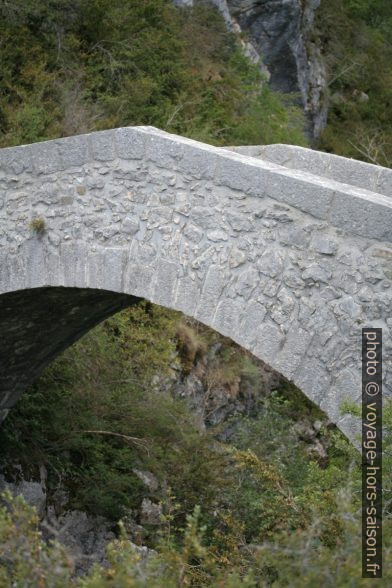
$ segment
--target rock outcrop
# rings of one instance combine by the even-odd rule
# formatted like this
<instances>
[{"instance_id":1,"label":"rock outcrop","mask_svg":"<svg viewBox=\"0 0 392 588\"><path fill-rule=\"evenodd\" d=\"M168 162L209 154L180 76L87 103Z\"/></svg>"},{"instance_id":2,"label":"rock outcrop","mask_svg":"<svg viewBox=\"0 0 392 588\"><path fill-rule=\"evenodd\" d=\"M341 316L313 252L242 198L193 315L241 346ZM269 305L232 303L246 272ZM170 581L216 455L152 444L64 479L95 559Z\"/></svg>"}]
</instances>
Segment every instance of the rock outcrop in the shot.
<instances>
[{"instance_id":1,"label":"rock outcrop","mask_svg":"<svg viewBox=\"0 0 392 588\"><path fill-rule=\"evenodd\" d=\"M104 517L77 510L68 510L68 492L62 487L51 497L48 504L45 482L41 481L24 479L20 466L15 466L14 470L18 472L18 480L12 481L7 481L3 473L0 473L0 506L2 502L1 492L9 491L14 497L21 496L28 505L35 508L39 519L39 529L45 541L55 540L66 547L73 563L75 576L81 576L87 573L94 564L98 564L104 567L108 566L107 555L107 546L118 537L118 525ZM129 516L123 518L126 532L137 559L137 568L141 576L149 559L157 553L140 542L136 532L139 531L140 539L145 535L144 529ZM141 504L141 516L147 524L157 524L157 519L160 512L160 506L153 503L146 497ZM153 475L147 472L150 477Z\"/></svg>"},{"instance_id":2,"label":"rock outcrop","mask_svg":"<svg viewBox=\"0 0 392 588\"><path fill-rule=\"evenodd\" d=\"M242 30L246 32L262 57L270 72L270 83L273 89L287 93L299 93L306 113L309 119L312 137L317 137L325 125L327 112L326 102L323 97L326 86L326 75L319 48L310 38L314 23L315 12L321 0L228 0L228 4L231 14L238 22Z\"/></svg>"},{"instance_id":3,"label":"rock outcrop","mask_svg":"<svg viewBox=\"0 0 392 588\"><path fill-rule=\"evenodd\" d=\"M320 4L320 0L208 0L215 5L223 15L229 29L237 33L245 33L247 40L241 40L245 52L255 63L259 63L274 90L298 96L298 101L303 107L309 124L308 133L311 140L317 139L326 124L327 116L326 83L326 73L319 47L312 37L315 13ZM177 6L191 6L202 0L174 0Z\"/></svg>"}]
</instances>

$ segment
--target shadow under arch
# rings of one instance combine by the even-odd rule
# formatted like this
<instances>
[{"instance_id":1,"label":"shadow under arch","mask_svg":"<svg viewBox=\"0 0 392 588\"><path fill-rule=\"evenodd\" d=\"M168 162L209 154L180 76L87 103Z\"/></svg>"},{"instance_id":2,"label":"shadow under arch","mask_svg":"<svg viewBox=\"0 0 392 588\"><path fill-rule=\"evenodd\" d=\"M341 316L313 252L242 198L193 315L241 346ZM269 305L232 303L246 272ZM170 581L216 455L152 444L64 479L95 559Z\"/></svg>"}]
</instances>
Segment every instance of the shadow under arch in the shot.
<instances>
[{"instance_id":1,"label":"shadow under arch","mask_svg":"<svg viewBox=\"0 0 392 588\"><path fill-rule=\"evenodd\" d=\"M60 354L95 326L109 317L126 308L145 300L145 297L94 288L55 286L43 286L0 294L0 318L4 335L0 340L0 414L1 420L5 418L9 411L16 403L25 389L35 381L44 369ZM203 320L204 324L241 345L241 338L233 334L226 320L218 330L215 321ZM178 304L176 310L185 311L187 304ZM285 374L276 369L274 365L268 364L273 369L285 377ZM249 345L241 346L254 354ZM198 313L194 312L192 318L199 320ZM265 357L255 356L265 362ZM236 321L231 321L231 325L237 325Z\"/></svg>"},{"instance_id":2,"label":"shadow under arch","mask_svg":"<svg viewBox=\"0 0 392 588\"><path fill-rule=\"evenodd\" d=\"M102 290L58 287L42 287L7 293L0 296L0 314L3 335L0 340L0 391L1 403L0 417L4 418L8 412L15 404L23 392L57 356L101 321L127 307L137 303L141 299L131 296Z\"/></svg>"}]
</instances>

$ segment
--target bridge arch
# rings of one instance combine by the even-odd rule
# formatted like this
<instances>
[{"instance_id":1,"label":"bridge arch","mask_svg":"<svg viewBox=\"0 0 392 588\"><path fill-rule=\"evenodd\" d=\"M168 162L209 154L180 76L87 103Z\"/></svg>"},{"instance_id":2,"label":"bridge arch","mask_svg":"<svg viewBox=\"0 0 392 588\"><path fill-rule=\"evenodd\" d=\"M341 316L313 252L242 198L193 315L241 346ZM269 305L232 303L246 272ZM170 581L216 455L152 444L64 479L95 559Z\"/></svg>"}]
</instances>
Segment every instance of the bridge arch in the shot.
<instances>
[{"instance_id":1,"label":"bridge arch","mask_svg":"<svg viewBox=\"0 0 392 588\"><path fill-rule=\"evenodd\" d=\"M355 418L339 413L342 400L360 401L361 327L383 326L385 351L391 350L392 281L392 200L388 194L392 183L392 171L348 160L353 171L337 182L345 159L332 160L336 173L321 154L311 153L320 163L313 174L301 164L304 154L286 145L254 153L235 153L146 127L132 127L0 150L0 330L0 409L4 417L24 389L55 355L98 321L141 298L186 313L240 344L294 383L334 421L351 440L359 429ZM351 174L357 178L362 174L373 179L363 188L346 183ZM391 368L387 361L384 371L386 394ZM279 153L280 163L274 162L274 153ZM282 153L286 149L286 161L282 166Z\"/></svg>"}]
</instances>

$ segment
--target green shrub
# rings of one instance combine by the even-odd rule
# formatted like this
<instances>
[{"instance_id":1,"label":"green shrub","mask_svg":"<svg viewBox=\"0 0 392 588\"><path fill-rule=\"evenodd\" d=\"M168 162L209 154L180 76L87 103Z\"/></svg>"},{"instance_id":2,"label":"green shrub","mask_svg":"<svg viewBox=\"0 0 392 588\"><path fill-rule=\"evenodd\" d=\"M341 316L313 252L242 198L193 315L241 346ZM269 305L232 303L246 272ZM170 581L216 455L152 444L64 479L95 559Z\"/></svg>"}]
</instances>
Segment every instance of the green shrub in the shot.
<instances>
[{"instance_id":1,"label":"green shrub","mask_svg":"<svg viewBox=\"0 0 392 588\"><path fill-rule=\"evenodd\" d=\"M317 17L318 35L321 42L329 79L330 108L327 127L322 135L319 146L323 150L385 166L392 166L392 144L390 99L392 79L392 4L387 0L351 0L345 3L338 0L331 0L321 4Z\"/></svg>"},{"instance_id":2,"label":"green shrub","mask_svg":"<svg viewBox=\"0 0 392 588\"><path fill-rule=\"evenodd\" d=\"M236 418L230 444L216 443L211 436L198 430L186 405L171 396L170 389L154 384L156 374L167 372L168 361L175 362L176 337L182 318L178 314L144 303L115 316L93 330L53 364L11 413L0 433L1 462L21 464L25 474L37 474L40 463L47 465L49 502L60 481L70 494L70 505L117 520L138 507L145 495L163 504L162 524L148 534L146 541L158 551L142 574L134 549L123 533L109 548L109 568L96 568L82 580L71 579L72 559L59 546L43 544L30 510L19 501L6 500L6 508L0 511L0 542L7 547L0 555L4 585L22 586L32 566L34 585L95 588L110 586L192 586L199 587L314 586L317 580L327 586L362 585L360 565L360 458L341 433L322 425L319 435L327 437L328 460L321 463L307 451L307 444L297 433L295 423L323 420L323 415L288 382L270 395L261 397L258 418ZM221 344L214 369L220 368L228 381L242 373L256 379L256 363L228 340L190 322L186 328L197 332L188 336L199 345L210 339ZM391 485L391 406L385 405L385 445L384 556L387 561L392 549L389 489ZM133 472L133 467L153 472L162 486L156 491L148 491ZM381 585L389 585L388 570ZM150 359L151 371L144 372Z\"/></svg>"},{"instance_id":3,"label":"green shrub","mask_svg":"<svg viewBox=\"0 0 392 588\"><path fill-rule=\"evenodd\" d=\"M33 219L32 219L29 226L30 226L31 230L37 233L37 234L41 234L44 232L45 228L45 222L43 218L38 217Z\"/></svg>"},{"instance_id":4,"label":"green shrub","mask_svg":"<svg viewBox=\"0 0 392 588\"><path fill-rule=\"evenodd\" d=\"M38 528L38 518L35 511L25 503L21 497L14 499L8 492L0 496L0 585L4 588L14 587L19 588L64 588L71 585L71 577L73 570L73 561L64 548L54 541L49 545L44 542Z\"/></svg>"},{"instance_id":5,"label":"green shrub","mask_svg":"<svg viewBox=\"0 0 392 588\"><path fill-rule=\"evenodd\" d=\"M48 2L44 0L16 0L12 3L0 1L0 58L2 63L0 125L0 146L15 145L97 130L130 125L153 125L165 130L215 144L287 142L304 144L303 119L298 108L285 105L284 99L267 88L260 89L261 73L242 53L234 36L227 31L222 16L212 7L201 5L185 10L176 10L171 0L129 0L125 3L120 0L105 0Z\"/></svg>"},{"instance_id":6,"label":"green shrub","mask_svg":"<svg viewBox=\"0 0 392 588\"><path fill-rule=\"evenodd\" d=\"M221 468L219 456L213 448L207 435L199 432L192 416L183 402L174 399L169 392L156 387L153 382L154 376L165 377L173 361L178 314L144 302L115 316L93 330L57 360L22 398L0 431L0 458L3 464L21 463L26 475L37 475L41 464L47 465L49 490L53 493L63 478L70 495L70 506L117 520L130 508L137 507L146 491L138 477L132 473L132 468L151 469L162 482L166 479L184 508L178 519L185 520L185 516L202 497L206 508L211 504L218 489Z\"/></svg>"}]
</instances>

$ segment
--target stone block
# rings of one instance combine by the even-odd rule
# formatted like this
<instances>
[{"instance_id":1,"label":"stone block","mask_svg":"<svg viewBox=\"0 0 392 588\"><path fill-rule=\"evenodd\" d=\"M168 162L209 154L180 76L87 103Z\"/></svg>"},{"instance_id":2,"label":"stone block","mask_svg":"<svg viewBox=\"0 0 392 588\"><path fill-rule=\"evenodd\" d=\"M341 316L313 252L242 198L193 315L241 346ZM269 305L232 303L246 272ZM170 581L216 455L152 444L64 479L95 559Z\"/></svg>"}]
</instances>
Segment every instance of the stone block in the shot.
<instances>
[{"instance_id":1,"label":"stone block","mask_svg":"<svg viewBox=\"0 0 392 588\"><path fill-rule=\"evenodd\" d=\"M194 280L187 276L179 277L177 284L177 289L176 289L174 305L175 309L181 311L189 316L193 315L197 307L200 296L200 286L196 279Z\"/></svg>"},{"instance_id":2,"label":"stone block","mask_svg":"<svg viewBox=\"0 0 392 588\"><path fill-rule=\"evenodd\" d=\"M20 251L25 261L26 270L25 287L33 288L40 287L45 285L45 247L43 242L37 238L32 238L25 242L21 247Z\"/></svg>"},{"instance_id":3,"label":"stone block","mask_svg":"<svg viewBox=\"0 0 392 588\"><path fill-rule=\"evenodd\" d=\"M180 142L175 141L170 135L150 133L146 133L146 142L145 147L146 159L155 163L158 167L162 167L174 172L177 168L184 152L184 145Z\"/></svg>"},{"instance_id":4,"label":"stone block","mask_svg":"<svg viewBox=\"0 0 392 588\"><path fill-rule=\"evenodd\" d=\"M0 149L0 169L10 175L18 175L24 172L32 172L33 170L32 150L31 146L20 146L16 147L12 147L4 149Z\"/></svg>"},{"instance_id":5,"label":"stone block","mask_svg":"<svg viewBox=\"0 0 392 588\"><path fill-rule=\"evenodd\" d=\"M336 240L331 238L327 235L319 234L313 234L310 244L310 248L318 253L325 255L333 255L337 252L338 244Z\"/></svg>"},{"instance_id":6,"label":"stone block","mask_svg":"<svg viewBox=\"0 0 392 588\"><path fill-rule=\"evenodd\" d=\"M218 331L222 335L229 337L234 340L238 337L239 325L243 311L243 305L239 302L229 298L221 300L218 304L212 323L212 327Z\"/></svg>"},{"instance_id":7,"label":"stone block","mask_svg":"<svg viewBox=\"0 0 392 588\"><path fill-rule=\"evenodd\" d=\"M25 259L20 255L11 254L6 257L6 262L7 267L6 274L7 288L11 291L15 291L20 289L24 289L25 285L26 273ZM0 259L0 266L2 262ZM0 269L0 275L1 273L1 267ZM0 284L0 290L1 288L1 282Z\"/></svg>"},{"instance_id":8,"label":"stone block","mask_svg":"<svg viewBox=\"0 0 392 588\"><path fill-rule=\"evenodd\" d=\"M122 159L142 159L145 155L145 143L146 137L145 133L135 128L127 127L114 130L115 142L115 146L118 157Z\"/></svg>"},{"instance_id":9,"label":"stone block","mask_svg":"<svg viewBox=\"0 0 392 588\"><path fill-rule=\"evenodd\" d=\"M298 367L303 360L306 352L312 340L313 334L303 329L296 324L294 324L286 336L283 348L277 357L274 362L274 368L288 378L291 379L295 373Z\"/></svg>"},{"instance_id":10,"label":"stone block","mask_svg":"<svg viewBox=\"0 0 392 588\"><path fill-rule=\"evenodd\" d=\"M259 327L253 344L251 350L256 356L266 363L273 367L277 355L280 351L284 342L284 335L280 329L273 323L266 320Z\"/></svg>"},{"instance_id":11,"label":"stone block","mask_svg":"<svg viewBox=\"0 0 392 588\"><path fill-rule=\"evenodd\" d=\"M262 165L258 163L252 163L252 159L247 160L244 158L237 158L230 156L225 157L221 157L218 166L215 177L215 182L220 185L254 196L262 197L265 193L268 179L268 170L264 169Z\"/></svg>"},{"instance_id":12,"label":"stone block","mask_svg":"<svg viewBox=\"0 0 392 588\"><path fill-rule=\"evenodd\" d=\"M334 188L328 186L326 181L321 182L310 178L306 179L297 172L286 171L277 172L269 171L266 187L266 194L270 197L276 200L290 205L319 219L327 219L334 195ZM307 176L304 172L303 176Z\"/></svg>"},{"instance_id":13,"label":"stone block","mask_svg":"<svg viewBox=\"0 0 392 588\"><path fill-rule=\"evenodd\" d=\"M87 280L89 288L102 289L115 292L124 292L124 275L127 256L127 251L123 248L117 248L113 247L107 248L102 247L93 252L91 250L88 255Z\"/></svg>"},{"instance_id":14,"label":"stone block","mask_svg":"<svg viewBox=\"0 0 392 588\"><path fill-rule=\"evenodd\" d=\"M312 401L319 405L320 401L325 398L329 390L331 381L325 365L318 359L311 357L305 357L292 379L296 386L300 388Z\"/></svg>"},{"instance_id":15,"label":"stone block","mask_svg":"<svg viewBox=\"0 0 392 588\"><path fill-rule=\"evenodd\" d=\"M267 312L265 307L257 301L251 300L245 305L243 305L242 321L239 327L239 335L243 344L248 348L255 347L259 333L263 328L264 320Z\"/></svg>"},{"instance_id":16,"label":"stone block","mask_svg":"<svg viewBox=\"0 0 392 588\"><path fill-rule=\"evenodd\" d=\"M210 149L206 146L198 145L195 146L191 145L184 145L183 151L183 155L179 163L178 167L183 173L188 174L198 179L213 179L220 157L214 150Z\"/></svg>"},{"instance_id":17,"label":"stone block","mask_svg":"<svg viewBox=\"0 0 392 588\"><path fill-rule=\"evenodd\" d=\"M392 169L381 168L378 172L377 184L374 191L392 197Z\"/></svg>"},{"instance_id":18,"label":"stone block","mask_svg":"<svg viewBox=\"0 0 392 588\"><path fill-rule=\"evenodd\" d=\"M139 219L136 217L127 217L123 220L122 225L122 231L127 234L130 235L134 235L139 231L140 225Z\"/></svg>"},{"instance_id":19,"label":"stone block","mask_svg":"<svg viewBox=\"0 0 392 588\"><path fill-rule=\"evenodd\" d=\"M70 287L75 287L84 288L87 284L87 264L88 252L86 244L83 242L67 242L60 245L60 262L65 286Z\"/></svg>"},{"instance_id":20,"label":"stone block","mask_svg":"<svg viewBox=\"0 0 392 588\"><path fill-rule=\"evenodd\" d=\"M208 325L211 325L217 305L219 301L223 290L226 284L226 276L224 271L218 266L212 266L208 269L202 291L195 314L195 318Z\"/></svg>"},{"instance_id":21,"label":"stone block","mask_svg":"<svg viewBox=\"0 0 392 588\"><path fill-rule=\"evenodd\" d=\"M65 167L61 158L58 146L56 141L48 141L34 144L31 148L32 155L35 172L38 174L49 174L65 170Z\"/></svg>"},{"instance_id":22,"label":"stone block","mask_svg":"<svg viewBox=\"0 0 392 588\"><path fill-rule=\"evenodd\" d=\"M348 232L368 238L388 241L392 241L392 202L390 198L385 197L369 193L354 193L336 192L334 200L331 208L330 219L331 224Z\"/></svg>"},{"instance_id":23,"label":"stone block","mask_svg":"<svg viewBox=\"0 0 392 588\"><path fill-rule=\"evenodd\" d=\"M305 171L318 176L331 179L337 182L347 184L385 195L392 196L392 170L360 161L297 146L276 144L256 147L253 155L292 169Z\"/></svg>"},{"instance_id":24,"label":"stone block","mask_svg":"<svg viewBox=\"0 0 392 588\"><path fill-rule=\"evenodd\" d=\"M341 419L343 415L341 411L342 405L345 401L354 402L359 402L362 396L362 388L361 383L360 368L358 363L358 370L355 374L350 368L344 368L339 372L339 366L336 366L335 371L337 374L335 381L327 392L324 398L320 400L320 408L325 411L331 420L336 423Z\"/></svg>"},{"instance_id":25,"label":"stone block","mask_svg":"<svg viewBox=\"0 0 392 588\"><path fill-rule=\"evenodd\" d=\"M179 263L170 262L158 257L156 265L156 270L155 285L151 301L157 304L173 308L174 302L174 296L178 277L181 269Z\"/></svg>"},{"instance_id":26,"label":"stone block","mask_svg":"<svg viewBox=\"0 0 392 588\"><path fill-rule=\"evenodd\" d=\"M87 135L90 146L90 150L92 155L92 158L97 161L110 161L114 160L116 156L114 144L114 131L108 130L104 131L97 132Z\"/></svg>"},{"instance_id":27,"label":"stone block","mask_svg":"<svg viewBox=\"0 0 392 588\"><path fill-rule=\"evenodd\" d=\"M60 256L59 252L49 251L46 255L45 278L45 284L52 286L58 286L62 285L63 281L63 275Z\"/></svg>"},{"instance_id":28,"label":"stone block","mask_svg":"<svg viewBox=\"0 0 392 588\"><path fill-rule=\"evenodd\" d=\"M142 262L138 259L130 257L126 268L124 282L124 291L129 294L150 300L151 300L155 282L156 272L156 264L155 260L148 262Z\"/></svg>"},{"instance_id":29,"label":"stone block","mask_svg":"<svg viewBox=\"0 0 392 588\"><path fill-rule=\"evenodd\" d=\"M63 138L55 142L63 168L64 169L72 167L80 167L87 163L90 159L88 140L86 135L82 135L78 136L74 136Z\"/></svg>"}]
</instances>

